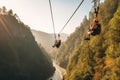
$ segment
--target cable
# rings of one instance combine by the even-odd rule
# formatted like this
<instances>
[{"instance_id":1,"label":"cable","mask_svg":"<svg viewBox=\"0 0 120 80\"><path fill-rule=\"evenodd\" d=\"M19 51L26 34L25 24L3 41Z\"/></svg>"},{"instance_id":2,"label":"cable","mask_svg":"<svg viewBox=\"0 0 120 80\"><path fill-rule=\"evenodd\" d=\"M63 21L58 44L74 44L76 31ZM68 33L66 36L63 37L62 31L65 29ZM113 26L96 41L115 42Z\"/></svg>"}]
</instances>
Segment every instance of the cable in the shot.
<instances>
[{"instance_id":1,"label":"cable","mask_svg":"<svg viewBox=\"0 0 120 80\"><path fill-rule=\"evenodd\" d=\"M83 2L85 0L82 0L72 15L68 20L59 33L60 34L64 29L69 22L77 11Z\"/></svg>"},{"instance_id":2,"label":"cable","mask_svg":"<svg viewBox=\"0 0 120 80\"><path fill-rule=\"evenodd\" d=\"M55 41L56 39L55 27L53 15L51 3L51 0L49 0L50 9L52 21L54 33Z\"/></svg>"}]
</instances>

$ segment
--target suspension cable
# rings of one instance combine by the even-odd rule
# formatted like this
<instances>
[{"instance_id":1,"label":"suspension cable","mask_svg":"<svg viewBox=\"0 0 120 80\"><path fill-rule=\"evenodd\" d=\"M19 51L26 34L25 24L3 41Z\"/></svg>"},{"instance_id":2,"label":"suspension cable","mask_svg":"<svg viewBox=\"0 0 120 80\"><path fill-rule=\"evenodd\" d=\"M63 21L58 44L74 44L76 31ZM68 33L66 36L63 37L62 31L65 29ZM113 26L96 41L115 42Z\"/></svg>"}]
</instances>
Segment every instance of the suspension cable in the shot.
<instances>
[{"instance_id":1,"label":"suspension cable","mask_svg":"<svg viewBox=\"0 0 120 80\"><path fill-rule=\"evenodd\" d=\"M69 22L75 14L79 8L82 4L84 0L82 0L72 15L68 20L59 33L60 34L64 29Z\"/></svg>"},{"instance_id":2,"label":"suspension cable","mask_svg":"<svg viewBox=\"0 0 120 80\"><path fill-rule=\"evenodd\" d=\"M49 0L49 3L51 15L53 27L55 40L56 40L56 38L55 27L53 15L52 9L51 0Z\"/></svg>"}]
</instances>

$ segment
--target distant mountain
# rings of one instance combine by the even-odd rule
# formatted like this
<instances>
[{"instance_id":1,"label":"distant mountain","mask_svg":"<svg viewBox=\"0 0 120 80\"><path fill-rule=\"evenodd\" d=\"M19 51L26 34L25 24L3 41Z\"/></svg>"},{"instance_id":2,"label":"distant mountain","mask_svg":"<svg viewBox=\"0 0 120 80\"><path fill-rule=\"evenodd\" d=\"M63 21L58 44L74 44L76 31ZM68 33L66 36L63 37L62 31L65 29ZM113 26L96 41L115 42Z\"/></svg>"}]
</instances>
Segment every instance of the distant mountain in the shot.
<instances>
[{"instance_id":1,"label":"distant mountain","mask_svg":"<svg viewBox=\"0 0 120 80\"><path fill-rule=\"evenodd\" d=\"M34 36L36 41L37 41L37 43L42 45L48 52L50 52L52 48L52 44L53 45L55 40L54 35L55 34L51 34L47 33L41 31L31 30ZM60 38L62 41L63 43L67 38L68 34L66 34L62 33L61 35L60 33Z\"/></svg>"},{"instance_id":2,"label":"distant mountain","mask_svg":"<svg viewBox=\"0 0 120 80\"><path fill-rule=\"evenodd\" d=\"M1 15L0 13L0 80L45 80L51 76L52 76L55 70L55 69L52 64L52 62L50 58L44 50L39 48L29 28L21 22L18 22L18 21L14 16L10 15Z\"/></svg>"}]
</instances>

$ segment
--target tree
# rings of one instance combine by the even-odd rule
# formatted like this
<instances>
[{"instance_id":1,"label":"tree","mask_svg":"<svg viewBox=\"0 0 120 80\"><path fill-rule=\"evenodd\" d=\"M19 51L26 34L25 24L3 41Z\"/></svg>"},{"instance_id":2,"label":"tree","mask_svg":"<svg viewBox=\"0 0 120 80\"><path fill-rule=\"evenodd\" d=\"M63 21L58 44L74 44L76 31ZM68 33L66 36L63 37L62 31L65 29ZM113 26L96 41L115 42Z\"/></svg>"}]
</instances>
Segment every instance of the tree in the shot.
<instances>
[{"instance_id":1,"label":"tree","mask_svg":"<svg viewBox=\"0 0 120 80\"><path fill-rule=\"evenodd\" d=\"M8 15L13 15L13 12L11 8L8 12Z\"/></svg>"},{"instance_id":2,"label":"tree","mask_svg":"<svg viewBox=\"0 0 120 80\"><path fill-rule=\"evenodd\" d=\"M3 6L2 9L2 14L5 15L7 10L5 6Z\"/></svg>"},{"instance_id":3,"label":"tree","mask_svg":"<svg viewBox=\"0 0 120 80\"><path fill-rule=\"evenodd\" d=\"M0 15L2 10L0 7Z\"/></svg>"}]
</instances>

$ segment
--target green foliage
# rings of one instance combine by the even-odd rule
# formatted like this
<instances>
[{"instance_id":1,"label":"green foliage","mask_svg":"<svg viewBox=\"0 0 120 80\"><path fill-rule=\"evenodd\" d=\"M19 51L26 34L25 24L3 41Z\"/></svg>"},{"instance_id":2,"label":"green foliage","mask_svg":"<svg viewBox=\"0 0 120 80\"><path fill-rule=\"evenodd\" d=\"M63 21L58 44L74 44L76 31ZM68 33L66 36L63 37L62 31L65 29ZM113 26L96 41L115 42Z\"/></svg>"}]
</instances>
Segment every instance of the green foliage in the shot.
<instances>
[{"instance_id":1,"label":"green foliage","mask_svg":"<svg viewBox=\"0 0 120 80\"><path fill-rule=\"evenodd\" d=\"M21 23L18 23L18 22L14 16L8 15L0 15L0 80L45 80L53 74L55 70L52 64L52 62L50 58L48 58L45 52L45 51L40 49L35 41L35 40L29 28L25 25Z\"/></svg>"},{"instance_id":2,"label":"green foliage","mask_svg":"<svg viewBox=\"0 0 120 80\"><path fill-rule=\"evenodd\" d=\"M65 80L119 80L120 78L120 56L120 17L120 0L105 0L105 2L101 4L100 5L99 17L101 25L102 25L102 30L101 34L93 37L92 35L90 41L87 41L83 40L84 36L86 33L87 28L88 28L90 23L93 18L92 10L90 13L90 19L88 20L85 18L84 18L82 23L81 23L80 27L76 28L76 31L72 34L70 36L66 42L65 41L64 48L61 50L59 50L59 54L61 52L63 53L59 56L63 55L65 55L61 57L69 56L68 58L68 62L66 70L67 70L67 74L65 78ZM60 59L59 61L61 61ZM59 60L59 57L58 58Z\"/></svg>"},{"instance_id":3,"label":"green foliage","mask_svg":"<svg viewBox=\"0 0 120 80\"><path fill-rule=\"evenodd\" d=\"M57 61L61 64L59 65L65 68L66 68L68 63L68 59L71 53L72 52L78 50L78 47L83 44L82 43L83 38L81 37L83 37L85 33L83 33L87 30L85 29L88 28L89 24L88 26L89 22L86 16L85 16L83 20L83 24L82 22L80 27L79 25L76 29L75 32L70 35L70 37L68 37L66 42L61 46L57 53ZM77 56L77 54L79 52L75 52Z\"/></svg>"}]
</instances>

